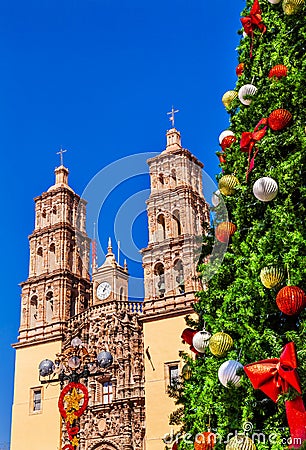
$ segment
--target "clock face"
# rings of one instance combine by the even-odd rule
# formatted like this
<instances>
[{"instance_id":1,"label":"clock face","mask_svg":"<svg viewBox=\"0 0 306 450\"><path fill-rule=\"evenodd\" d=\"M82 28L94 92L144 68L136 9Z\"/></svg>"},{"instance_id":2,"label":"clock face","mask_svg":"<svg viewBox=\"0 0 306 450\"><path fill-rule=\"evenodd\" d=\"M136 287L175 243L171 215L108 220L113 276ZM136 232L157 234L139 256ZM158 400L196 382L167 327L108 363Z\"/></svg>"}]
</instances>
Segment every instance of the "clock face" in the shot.
<instances>
[{"instance_id":1,"label":"clock face","mask_svg":"<svg viewBox=\"0 0 306 450\"><path fill-rule=\"evenodd\" d=\"M97 297L102 300L108 298L111 292L111 287L109 283L107 282L103 282L99 284L97 288Z\"/></svg>"}]
</instances>

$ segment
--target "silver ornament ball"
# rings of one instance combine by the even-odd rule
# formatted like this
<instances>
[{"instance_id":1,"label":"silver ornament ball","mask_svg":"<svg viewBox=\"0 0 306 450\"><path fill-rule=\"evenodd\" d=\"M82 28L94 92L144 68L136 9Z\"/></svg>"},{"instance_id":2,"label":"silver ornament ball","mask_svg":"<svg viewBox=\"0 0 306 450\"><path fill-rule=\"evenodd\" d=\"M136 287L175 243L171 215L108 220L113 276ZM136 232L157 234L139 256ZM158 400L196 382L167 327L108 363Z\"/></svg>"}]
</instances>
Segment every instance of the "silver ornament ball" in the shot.
<instances>
[{"instance_id":1,"label":"silver ornament ball","mask_svg":"<svg viewBox=\"0 0 306 450\"><path fill-rule=\"evenodd\" d=\"M204 330L196 333L193 337L193 342L192 340L193 346L199 353L203 353L205 352L205 348L209 345L209 340L211 336L211 334L205 330Z\"/></svg>"},{"instance_id":2,"label":"silver ornament ball","mask_svg":"<svg viewBox=\"0 0 306 450\"><path fill-rule=\"evenodd\" d=\"M248 96L253 96L256 94L257 90L257 89L254 85L250 84L246 84L241 87L238 92L238 97L240 101L243 105L250 105L252 101L252 99L248 98L245 97Z\"/></svg>"},{"instance_id":3,"label":"silver ornament ball","mask_svg":"<svg viewBox=\"0 0 306 450\"><path fill-rule=\"evenodd\" d=\"M223 386L228 387L229 382L233 384L234 386L239 387L240 383L241 376L237 375L237 370L239 369L243 369L243 365L239 362L235 360L228 360L221 365L218 371L218 376L219 380Z\"/></svg>"},{"instance_id":4,"label":"silver ornament ball","mask_svg":"<svg viewBox=\"0 0 306 450\"><path fill-rule=\"evenodd\" d=\"M272 200L277 196L278 190L278 185L276 181L272 178L270 177L264 177L260 178L254 183L253 188L253 192L255 197L259 200L264 202L268 202Z\"/></svg>"}]
</instances>

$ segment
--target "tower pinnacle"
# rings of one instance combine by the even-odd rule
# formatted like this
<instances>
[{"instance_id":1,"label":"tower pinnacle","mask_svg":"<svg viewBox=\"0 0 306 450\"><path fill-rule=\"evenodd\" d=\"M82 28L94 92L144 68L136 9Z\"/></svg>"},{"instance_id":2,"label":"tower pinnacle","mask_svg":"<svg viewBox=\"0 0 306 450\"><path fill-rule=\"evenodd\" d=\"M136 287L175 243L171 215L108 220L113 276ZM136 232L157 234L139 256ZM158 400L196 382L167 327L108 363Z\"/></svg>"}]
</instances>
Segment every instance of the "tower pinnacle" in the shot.
<instances>
[{"instance_id":1,"label":"tower pinnacle","mask_svg":"<svg viewBox=\"0 0 306 450\"><path fill-rule=\"evenodd\" d=\"M59 155L60 155L60 165L63 166L63 153L67 152L68 151L61 148L59 152L55 153Z\"/></svg>"},{"instance_id":2,"label":"tower pinnacle","mask_svg":"<svg viewBox=\"0 0 306 450\"><path fill-rule=\"evenodd\" d=\"M172 128L174 128L175 117L175 113L179 112L179 110L175 110L173 106L172 105L172 110L169 112L167 112L167 115L170 115L169 120L170 120L172 124Z\"/></svg>"}]
</instances>

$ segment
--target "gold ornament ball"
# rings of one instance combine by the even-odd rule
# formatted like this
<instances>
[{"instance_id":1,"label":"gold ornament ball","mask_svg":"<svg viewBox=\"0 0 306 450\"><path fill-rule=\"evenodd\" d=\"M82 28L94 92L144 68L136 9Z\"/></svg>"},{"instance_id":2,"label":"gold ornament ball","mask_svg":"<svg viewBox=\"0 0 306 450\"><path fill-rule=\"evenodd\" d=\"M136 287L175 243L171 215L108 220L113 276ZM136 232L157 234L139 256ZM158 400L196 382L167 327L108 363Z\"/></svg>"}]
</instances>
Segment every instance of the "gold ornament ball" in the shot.
<instances>
[{"instance_id":1,"label":"gold ornament ball","mask_svg":"<svg viewBox=\"0 0 306 450\"><path fill-rule=\"evenodd\" d=\"M229 442L226 446L226 450L256 450L256 447L252 439L249 438L249 437L242 434L232 437Z\"/></svg>"},{"instance_id":2,"label":"gold ornament ball","mask_svg":"<svg viewBox=\"0 0 306 450\"><path fill-rule=\"evenodd\" d=\"M191 368L187 362L182 368L182 375L183 379L187 381L188 380L191 378L192 373Z\"/></svg>"},{"instance_id":3,"label":"gold ornament ball","mask_svg":"<svg viewBox=\"0 0 306 450\"><path fill-rule=\"evenodd\" d=\"M226 91L222 98L222 102L226 108L230 108L231 106L232 101L238 96L238 94L237 92L233 90Z\"/></svg>"},{"instance_id":4,"label":"gold ornament ball","mask_svg":"<svg viewBox=\"0 0 306 450\"><path fill-rule=\"evenodd\" d=\"M271 267L265 267L261 270L260 274L260 278L262 283L265 287L270 289L278 285L284 278L284 274L283 270L278 267L274 266L269 266Z\"/></svg>"},{"instance_id":5,"label":"gold ornament ball","mask_svg":"<svg viewBox=\"0 0 306 450\"><path fill-rule=\"evenodd\" d=\"M288 15L296 14L302 7L304 3L304 0L283 0L283 4L282 5L284 13Z\"/></svg>"},{"instance_id":6,"label":"gold ornament ball","mask_svg":"<svg viewBox=\"0 0 306 450\"><path fill-rule=\"evenodd\" d=\"M218 332L211 337L209 343L209 348L212 354L216 356L221 357L225 355L232 347L234 342L230 335L226 333L222 332Z\"/></svg>"},{"instance_id":7,"label":"gold ornament ball","mask_svg":"<svg viewBox=\"0 0 306 450\"><path fill-rule=\"evenodd\" d=\"M239 180L233 175L224 175L219 181L218 185L220 192L224 195L232 195L235 193L235 189L239 184Z\"/></svg>"}]
</instances>

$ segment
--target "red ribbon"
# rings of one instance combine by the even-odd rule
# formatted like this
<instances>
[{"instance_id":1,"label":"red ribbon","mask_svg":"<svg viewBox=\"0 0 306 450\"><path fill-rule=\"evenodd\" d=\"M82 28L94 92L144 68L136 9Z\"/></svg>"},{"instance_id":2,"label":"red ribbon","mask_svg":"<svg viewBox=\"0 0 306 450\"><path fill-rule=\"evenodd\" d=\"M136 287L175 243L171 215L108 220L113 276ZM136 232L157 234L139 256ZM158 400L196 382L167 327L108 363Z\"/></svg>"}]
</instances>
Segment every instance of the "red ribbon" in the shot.
<instances>
[{"instance_id":1,"label":"red ribbon","mask_svg":"<svg viewBox=\"0 0 306 450\"><path fill-rule=\"evenodd\" d=\"M251 8L249 16L248 16L241 18L241 22L243 26L245 33L249 36L251 36L252 41L251 45L250 54L250 58L252 58L253 41L254 37L254 31L255 27L258 27L263 34L266 30L266 27L262 21L260 5L258 0L254 0L254 2L252 8Z\"/></svg>"},{"instance_id":2,"label":"red ribbon","mask_svg":"<svg viewBox=\"0 0 306 450\"><path fill-rule=\"evenodd\" d=\"M276 403L280 394L288 392L289 386L294 388L299 394L302 394L299 380L297 372L297 357L294 343L290 342L284 347L279 359L277 358L262 360L258 362L249 364L243 368L255 389L259 389L263 392ZM301 439L298 448L306 437L306 414L302 398L298 396L297 399L286 401L286 408L287 418L290 430L293 446L297 439Z\"/></svg>"},{"instance_id":3,"label":"red ribbon","mask_svg":"<svg viewBox=\"0 0 306 450\"><path fill-rule=\"evenodd\" d=\"M188 344L190 345L190 350L197 354L199 354L199 353L193 346L193 336L198 332L190 328L187 328L182 332L181 339L184 341Z\"/></svg>"},{"instance_id":4,"label":"red ribbon","mask_svg":"<svg viewBox=\"0 0 306 450\"><path fill-rule=\"evenodd\" d=\"M252 156L252 152L254 147L256 143L262 139L265 135L267 130L268 118L262 118L255 127L253 132L243 132L241 136L240 144L240 148L242 152L248 152L248 167L246 175L246 180L248 180L248 176L250 172L254 169L255 163L255 158L258 153L257 149ZM263 128L259 129L262 125L263 125Z\"/></svg>"}]
</instances>

